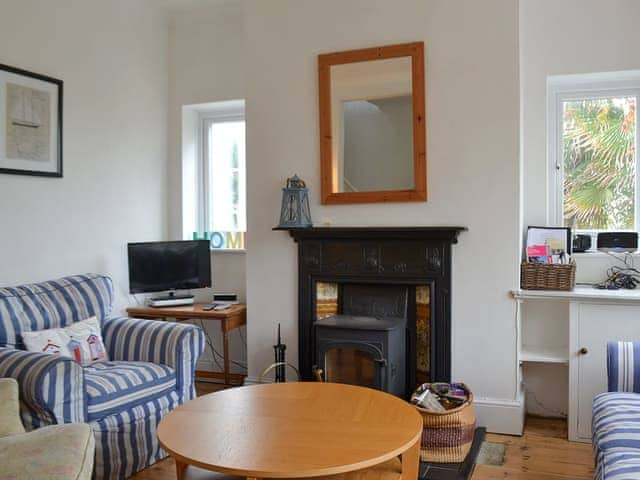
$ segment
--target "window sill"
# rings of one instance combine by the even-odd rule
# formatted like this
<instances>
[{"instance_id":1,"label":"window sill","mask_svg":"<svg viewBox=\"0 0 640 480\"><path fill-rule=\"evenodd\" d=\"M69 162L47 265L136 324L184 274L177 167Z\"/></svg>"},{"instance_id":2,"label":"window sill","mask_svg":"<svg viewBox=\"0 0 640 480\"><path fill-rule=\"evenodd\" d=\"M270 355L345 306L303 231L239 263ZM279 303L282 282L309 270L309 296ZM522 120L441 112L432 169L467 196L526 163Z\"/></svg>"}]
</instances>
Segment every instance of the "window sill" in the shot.
<instances>
[{"instance_id":1,"label":"window sill","mask_svg":"<svg viewBox=\"0 0 640 480\"><path fill-rule=\"evenodd\" d=\"M236 254L246 254L247 250L248 249L210 249L211 253Z\"/></svg>"},{"instance_id":2,"label":"window sill","mask_svg":"<svg viewBox=\"0 0 640 480\"><path fill-rule=\"evenodd\" d=\"M624 252L609 253L598 251L588 251L586 252L577 252L572 254L571 256L578 259L585 258L603 258L608 257L613 259L614 256L623 258L628 253ZM634 257L640 257L640 250L635 252L629 252Z\"/></svg>"}]
</instances>

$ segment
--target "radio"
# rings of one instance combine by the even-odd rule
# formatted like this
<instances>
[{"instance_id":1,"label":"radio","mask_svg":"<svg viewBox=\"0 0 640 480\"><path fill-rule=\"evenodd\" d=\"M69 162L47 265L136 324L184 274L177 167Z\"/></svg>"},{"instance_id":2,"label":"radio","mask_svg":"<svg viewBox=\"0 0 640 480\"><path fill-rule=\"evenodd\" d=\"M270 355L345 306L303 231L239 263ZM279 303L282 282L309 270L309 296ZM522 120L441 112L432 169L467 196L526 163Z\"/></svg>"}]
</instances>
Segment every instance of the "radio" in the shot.
<instances>
[{"instance_id":1,"label":"radio","mask_svg":"<svg viewBox=\"0 0 640 480\"><path fill-rule=\"evenodd\" d=\"M599 251L610 252L635 252L638 248L638 232L601 232L597 234L597 248Z\"/></svg>"}]
</instances>

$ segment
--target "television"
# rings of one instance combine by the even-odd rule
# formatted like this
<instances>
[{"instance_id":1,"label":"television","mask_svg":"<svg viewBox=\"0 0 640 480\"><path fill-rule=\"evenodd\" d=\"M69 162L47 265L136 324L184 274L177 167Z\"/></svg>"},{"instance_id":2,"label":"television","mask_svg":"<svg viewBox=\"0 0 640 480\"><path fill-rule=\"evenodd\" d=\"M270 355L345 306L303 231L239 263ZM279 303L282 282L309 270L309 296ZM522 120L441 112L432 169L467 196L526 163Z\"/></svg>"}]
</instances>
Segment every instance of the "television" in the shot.
<instances>
[{"instance_id":1,"label":"television","mask_svg":"<svg viewBox=\"0 0 640 480\"><path fill-rule=\"evenodd\" d=\"M132 294L203 288L212 287L211 269L210 242L206 240L196 240L192 241L168 241L137 243L128 243L129 280L130 290Z\"/></svg>"}]
</instances>

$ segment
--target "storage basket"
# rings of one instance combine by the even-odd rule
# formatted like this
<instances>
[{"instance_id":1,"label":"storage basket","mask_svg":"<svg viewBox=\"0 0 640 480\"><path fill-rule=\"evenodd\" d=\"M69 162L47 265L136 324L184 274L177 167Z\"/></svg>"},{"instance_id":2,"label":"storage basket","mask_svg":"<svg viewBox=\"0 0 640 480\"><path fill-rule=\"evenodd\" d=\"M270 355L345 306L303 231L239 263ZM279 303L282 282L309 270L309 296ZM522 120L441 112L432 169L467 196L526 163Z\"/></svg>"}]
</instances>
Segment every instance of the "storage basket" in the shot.
<instances>
[{"instance_id":1,"label":"storage basket","mask_svg":"<svg viewBox=\"0 0 640 480\"><path fill-rule=\"evenodd\" d=\"M521 262L521 288L528 290L555 290L568 291L573 290L575 283L575 277L576 267L575 263L563 264L550 264Z\"/></svg>"},{"instance_id":2,"label":"storage basket","mask_svg":"<svg viewBox=\"0 0 640 480\"><path fill-rule=\"evenodd\" d=\"M468 401L453 409L440 412L428 410L414 405L423 418L423 429L421 441L420 457L422 461L442 463L458 463L464 461L472 445L476 424L476 418L473 406L473 396L467 387L469 394Z\"/></svg>"}]
</instances>

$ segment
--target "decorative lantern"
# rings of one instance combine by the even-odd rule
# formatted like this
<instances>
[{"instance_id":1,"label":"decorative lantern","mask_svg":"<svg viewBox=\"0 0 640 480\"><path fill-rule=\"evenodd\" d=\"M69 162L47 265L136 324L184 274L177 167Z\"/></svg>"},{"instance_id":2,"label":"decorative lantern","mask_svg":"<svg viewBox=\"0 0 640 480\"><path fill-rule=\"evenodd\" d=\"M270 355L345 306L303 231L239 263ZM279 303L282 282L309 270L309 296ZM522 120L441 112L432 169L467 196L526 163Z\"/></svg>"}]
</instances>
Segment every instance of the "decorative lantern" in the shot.
<instances>
[{"instance_id":1,"label":"decorative lantern","mask_svg":"<svg viewBox=\"0 0 640 480\"><path fill-rule=\"evenodd\" d=\"M301 228L312 227L312 222L309 205L308 192L305 182L295 175L291 178L287 179L286 187L282 189L283 193L280 220L278 228L285 229Z\"/></svg>"}]
</instances>

